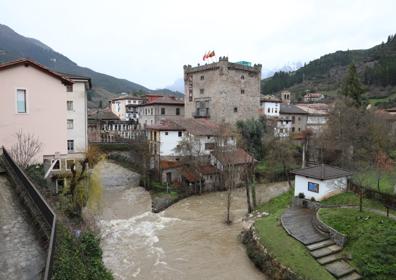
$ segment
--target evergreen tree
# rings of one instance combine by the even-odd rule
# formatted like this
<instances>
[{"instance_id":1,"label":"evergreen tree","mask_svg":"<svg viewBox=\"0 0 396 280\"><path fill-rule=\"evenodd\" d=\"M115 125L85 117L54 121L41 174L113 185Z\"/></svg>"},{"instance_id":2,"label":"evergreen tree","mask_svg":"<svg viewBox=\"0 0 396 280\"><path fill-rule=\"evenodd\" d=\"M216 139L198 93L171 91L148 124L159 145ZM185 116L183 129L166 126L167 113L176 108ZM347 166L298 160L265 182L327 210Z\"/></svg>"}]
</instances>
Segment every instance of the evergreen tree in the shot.
<instances>
[{"instance_id":1,"label":"evergreen tree","mask_svg":"<svg viewBox=\"0 0 396 280\"><path fill-rule=\"evenodd\" d=\"M343 81L341 87L341 94L352 99L356 104L357 106L361 106L362 104L362 95L364 92L364 90L361 84L357 73L356 66L352 63L349 67L348 72Z\"/></svg>"}]
</instances>

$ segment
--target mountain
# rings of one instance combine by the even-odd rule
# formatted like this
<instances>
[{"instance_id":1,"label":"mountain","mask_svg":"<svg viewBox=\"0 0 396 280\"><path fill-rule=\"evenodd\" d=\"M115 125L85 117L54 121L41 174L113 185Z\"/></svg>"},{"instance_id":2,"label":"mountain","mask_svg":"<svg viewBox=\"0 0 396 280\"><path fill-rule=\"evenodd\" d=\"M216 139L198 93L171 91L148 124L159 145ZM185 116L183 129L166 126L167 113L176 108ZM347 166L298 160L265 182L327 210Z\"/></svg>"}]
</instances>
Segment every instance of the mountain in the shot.
<instances>
[{"instance_id":1,"label":"mountain","mask_svg":"<svg viewBox=\"0 0 396 280\"><path fill-rule=\"evenodd\" d=\"M184 81L181 77L180 79L175 80L173 84L166 87L168 89L172 91L184 92Z\"/></svg>"},{"instance_id":2,"label":"mountain","mask_svg":"<svg viewBox=\"0 0 396 280\"><path fill-rule=\"evenodd\" d=\"M104 74L96 72L88 68L80 66L65 56L57 52L37 39L30 38L22 36L7 26L0 24L0 63L24 57L25 58L30 58L47 67L55 71L91 77L94 88L91 94L92 100L103 100L111 98L122 92L135 92L139 91L146 92L150 92L150 90L143 86L124 79L117 78ZM94 105L95 102L91 102L90 105Z\"/></svg>"},{"instance_id":3,"label":"mountain","mask_svg":"<svg viewBox=\"0 0 396 280\"><path fill-rule=\"evenodd\" d=\"M361 81L366 88L366 96L374 104L385 106L392 100L396 101L396 36L390 35L386 41L369 49L361 50L352 50L340 51L322 56L318 59L312 61L295 71L278 71L271 77L262 80L262 94L275 94L282 90L289 90L294 94L296 99L300 100L306 91L318 91L330 96L334 96L338 90L349 65L353 63L356 65Z\"/></svg>"},{"instance_id":4,"label":"mountain","mask_svg":"<svg viewBox=\"0 0 396 280\"><path fill-rule=\"evenodd\" d=\"M272 69L263 68L262 71L262 77L263 79L268 78L272 76L277 72L292 72L297 70L302 67L303 67L303 63L299 62L288 62L287 64L281 67L271 68Z\"/></svg>"}]
</instances>

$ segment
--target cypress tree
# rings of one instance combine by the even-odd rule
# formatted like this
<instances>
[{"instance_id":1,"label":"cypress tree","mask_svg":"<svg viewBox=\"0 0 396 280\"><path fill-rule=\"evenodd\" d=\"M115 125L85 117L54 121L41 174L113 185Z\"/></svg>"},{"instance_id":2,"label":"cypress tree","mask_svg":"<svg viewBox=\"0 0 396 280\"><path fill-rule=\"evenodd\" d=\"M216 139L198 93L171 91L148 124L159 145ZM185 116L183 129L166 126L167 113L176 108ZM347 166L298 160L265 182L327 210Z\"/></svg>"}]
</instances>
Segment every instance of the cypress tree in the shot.
<instances>
[{"instance_id":1,"label":"cypress tree","mask_svg":"<svg viewBox=\"0 0 396 280\"><path fill-rule=\"evenodd\" d=\"M355 102L357 106L361 106L362 104L362 95L364 92L364 90L361 84L357 73L356 66L352 63L349 67L348 72L343 81L341 86L341 90L340 93L345 96L350 98Z\"/></svg>"}]
</instances>

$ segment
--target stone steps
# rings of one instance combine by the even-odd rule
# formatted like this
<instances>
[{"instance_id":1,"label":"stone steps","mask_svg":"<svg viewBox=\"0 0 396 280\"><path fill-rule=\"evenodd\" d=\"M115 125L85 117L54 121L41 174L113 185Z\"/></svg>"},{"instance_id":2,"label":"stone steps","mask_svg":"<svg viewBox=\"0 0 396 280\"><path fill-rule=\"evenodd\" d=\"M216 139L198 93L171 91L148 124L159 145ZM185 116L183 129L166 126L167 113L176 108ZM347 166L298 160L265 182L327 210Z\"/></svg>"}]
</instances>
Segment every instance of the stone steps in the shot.
<instances>
[{"instance_id":1,"label":"stone steps","mask_svg":"<svg viewBox=\"0 0 396 280\"><path fill-rule=\"evenodd\" d=\"M355 280L362 279L362 276L356 272L353 272L349 274L338 279L341 280Z\"/></svg>"},{"instance_id":2,"label":"stone steps","mask_svg":"<svg viewBox=\"0 0 396 280\"><path fill-rule=\"evenodd\" d=\"M326 247L321 248L316 250L310 251L311 255L317 259L323 257L340 252L342 249L343 248L337 245L333 244Z\"/></svg>"},{"instance_id":3,"label":"stone steps","mask_svg":"<svg viewBox=\"0 0 396 280\"><path fill-rule=\"evenodd\" d=\"M326 265L325 266L326 270L327 270L334 276L338 279L344 276L350 275L351 273L355 272L355 269L348 264L348 263L343 260L339 260Z\"/></svg>"},{"instance_id":4,"label":"stone steps","mask_svg":"<svg viewBox=\"0 0 396 280\"><path fill-rule=\"evenodd\" d=\"M315 250L335 244L333 240L329 239L325 240L320 242L314 243L305 247L309 248L307 249L311 251Z\"/></svg>"},{"instance_id":5,"label":"stone steps","mask_svg":"<svg viewBox=\"0 0 396 280\"><path fill-rule=\"evenodd\" d=\"M338 260L342 259L342 255L339 253L335 254L333 254L323 257L317 259L317 260L321 265L325 265Z\"/></svg>"}]
</instances>

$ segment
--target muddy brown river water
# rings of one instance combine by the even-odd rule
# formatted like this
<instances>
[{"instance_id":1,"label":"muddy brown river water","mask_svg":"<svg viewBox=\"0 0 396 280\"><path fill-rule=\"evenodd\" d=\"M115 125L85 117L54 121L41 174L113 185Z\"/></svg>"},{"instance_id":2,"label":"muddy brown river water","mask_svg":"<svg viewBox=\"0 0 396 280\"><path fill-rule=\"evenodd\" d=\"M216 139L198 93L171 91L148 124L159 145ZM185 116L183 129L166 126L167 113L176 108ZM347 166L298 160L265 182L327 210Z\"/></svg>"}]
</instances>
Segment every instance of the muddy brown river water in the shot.
<instances>
[{"instance_id":1,"label":"muddy brown river water","mask_svg":"<svg viewBox=\"0 0 396 280\"><path fill-rule=\"evenodd\" d=\"M103 162L99 167L104 188L102 210L97 219L102 235L101 243L105 265L112 271L116 279L250 279L267 279L261 272L256 269L247 256L243 244L238 240L238 236L242 229L242 219L246 212L246 201L244 188L234 191L232 203L232 211L233 225L223 224L226 212L226 193L219 192L189 197L175 204L160 214L151 213L151 199L149 193L142 188L138 187L139 175L110 162ZM286 182L268 185L257 186L258 200L265 201L287 190Z\"/></svg>"}]
</instances>

